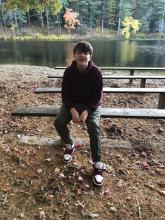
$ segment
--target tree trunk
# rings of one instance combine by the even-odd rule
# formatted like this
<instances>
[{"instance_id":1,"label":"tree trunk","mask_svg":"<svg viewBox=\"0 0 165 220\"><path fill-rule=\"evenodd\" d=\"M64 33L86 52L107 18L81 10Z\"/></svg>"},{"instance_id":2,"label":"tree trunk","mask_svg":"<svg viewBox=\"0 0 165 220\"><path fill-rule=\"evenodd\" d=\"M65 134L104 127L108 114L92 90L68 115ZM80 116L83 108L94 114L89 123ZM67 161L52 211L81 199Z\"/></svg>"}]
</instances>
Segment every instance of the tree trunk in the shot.
<instances>
[{"instance_id":1,"label":"tree trunk","mask_svg":"<svg viewBox=\"0 0 165 220\"><path fill-rule=\"evenodd\" d=\"M101 22L101 28L103 34L104 28L104 19L102 19Z\"/></svg>"},{"instance_id":2,"label":"tree trunk","mask_svg":"<svg viewBox=\"0 0 165 220\"><path fill-rule=\"evenodd\" d=\"M58 35L61 35L61 21L60 16L57 16L58 22Z\"/></svg>"},{"instance_id":3,"label":"tree trunk","mask_svg":"<svg viewBox=\"0 0 165 220\"><path fill-rule=\"evenodd\" d=\"M28 13L28 23L30 27L30 16L29 9L27 13Z\"/></svg>"},{"instance_id":4,"label":"tree trunk","mask_svg":"<svg viewBox=\"0 0 165 220\"><path fill-rule=\"evenodd\" d=\"M163 15L162 24L162 33L165 33L165 3L164 5Z\"/></svg>"},{"instance_id":5,"label":"tree trunk","mask_svg":"<svg viewBox=\"0 0 165 220\"><path fill-rule=\"evenodd\" d=\"M122 4L122 0L120 0L120 4L119 13L118 26L118 35L120 35L121 23L121 18Z\"/></svg>"},{"instance_id":6,"label":"tree trunk","mask_svg":"<svg viewBox=\"0 0 165 220\"><path fill-rule=\"evenodd\" d=\"M4 13L4 2L2 5L2 15L3 23L6 31L6 23Z\"/></svg>"},{"instance_id":7,"label":"tree trunk","mask_svg":"<svg viewBox=\"0 0 165 220\"><path fill-rule=\"evenodd\" d=\"M17 14L17 10L18 9L14 10L14 15L15 19L16 29L18 32L18 25Z\"/></svg>"},{"instance_id":8,"label":"tree trunk","mask_svg":"<svg viewBox=\"0 0 165 220\"><path fill-rule=\"evenodd\" d=\"M118 23L118 37L120 34L121 22L120 16L119 18Z\"/></svg>"},{"instance_id":9,"label":"tree trunk","mask_svg":"<svg viewBox=\"0 0 165 220\"><path fill-rule=\"evenodd\" d=\"M47 8L46 12L46 16L47 30L48 35L50 31L49 24L49 10Z\"/></svg>"},{"instance_id":10,"label":"tree trunk","mask_svg":"<svg viewBox=\"0 0 165 220\"><path fill-rule=\"evenodd\" d=\"M90 33L92 29L92 14L90 17Z\"/></svg>"},{"instance_id":11,"label":"tree trunk","mask_svg":"<svg viewBox=\"0 0 165 220\"><path fill-rule=\"evenodd\" d=\"M44 25L42 12L40 12L41 22L42 31L44 29Z\"/></svg>"}]
</instances>

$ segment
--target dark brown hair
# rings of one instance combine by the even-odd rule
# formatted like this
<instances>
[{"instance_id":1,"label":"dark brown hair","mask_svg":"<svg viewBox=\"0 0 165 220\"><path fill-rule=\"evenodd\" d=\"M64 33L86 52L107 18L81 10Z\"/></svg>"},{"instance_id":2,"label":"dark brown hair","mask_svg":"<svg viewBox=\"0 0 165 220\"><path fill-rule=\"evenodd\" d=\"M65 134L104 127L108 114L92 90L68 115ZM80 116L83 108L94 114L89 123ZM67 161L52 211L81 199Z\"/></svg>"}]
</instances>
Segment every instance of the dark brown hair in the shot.
<instances>
[{"instance_id":1,"label":"dark brown hair","mask_svg":"<svg viewBox=\"0 0 165 220\"><path fill-rule=\"evenodd\" d=\"M82 42L77 43L74 47L73 51L74 55L77 51L85 53L89 52L92 57L93 52L93 48L89 42L82 41Z\"/></svg>"}]
</instances>

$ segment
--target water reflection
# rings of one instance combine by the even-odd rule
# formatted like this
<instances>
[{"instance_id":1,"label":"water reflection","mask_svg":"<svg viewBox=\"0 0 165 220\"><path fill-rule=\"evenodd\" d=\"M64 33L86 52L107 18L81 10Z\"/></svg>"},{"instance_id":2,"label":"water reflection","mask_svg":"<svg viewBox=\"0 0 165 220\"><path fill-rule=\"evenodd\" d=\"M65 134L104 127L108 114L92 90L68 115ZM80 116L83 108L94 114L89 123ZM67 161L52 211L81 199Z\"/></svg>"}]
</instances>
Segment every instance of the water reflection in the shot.
<instances>
[{"instance_id":1,"label":"water reflection","mask_svg":"<svg viewBox=\"0 0 165 220\"><path fill-rule=\"evenodd\" d=\"M127 40L123 42L122 43L120 47L120 59L123 66L127 63L128 66L130 64L131 65L135 59L136 54L136 50L137 42L133 41L130 42Z\"/></svg>"},{"instance_id":2,"label":"water reflection","mask_svg":"<svg viewBox=\"0 0 165 220\"><path fill-rule=\"evenodd\" d=\"M67 42L64 49L65 49L65 56L66 54L65 59L65 66L69 66L74 58L73 51L74 43Z\"/></svg>"},{"instance_id":3,"label":"water reflection","mask_svg":"<svg viewBox=\"0 0 165 220\"><path fill-rule=\"evenodd\" d=\"M119 41L115 40L111 41L104 40L100 41L96 40L91 42L94 48L93 61L99 66L143 66L150 67L154 66L161 67L165 67L165 63L164 59L165 55L165 40L149 41ZM26 64L46 66L52 67L59 66L67 66L72 62L73 58L72 50L75 43L68 41L57 42L29 41L22 42L8 41L0 41L0 64L10 63L19 64Z\"/></svg>"}]
</instances>

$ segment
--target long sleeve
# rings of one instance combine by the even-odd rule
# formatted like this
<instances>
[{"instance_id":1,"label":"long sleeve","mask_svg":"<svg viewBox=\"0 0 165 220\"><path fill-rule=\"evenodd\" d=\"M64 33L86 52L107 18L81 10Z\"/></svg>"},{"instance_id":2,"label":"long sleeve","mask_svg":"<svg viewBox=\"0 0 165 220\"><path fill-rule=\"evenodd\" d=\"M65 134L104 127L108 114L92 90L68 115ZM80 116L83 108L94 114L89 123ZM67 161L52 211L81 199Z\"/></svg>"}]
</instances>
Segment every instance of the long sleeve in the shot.
<instances>
[{"instance_id":1,"label":"long sleeve","mask_svg":"<svg viewBox=\"0 0 165 220\"><path fill-rule=\"evenodd\" d=\"M71 99L71 87L69 74L68 70L65 70L62 83L62 100L65 105L68 109L72 108L74 104L73 103Z\"/></svg>"},{"instance_id":2,"label":"long sleeve","mask_svg":"<svg viewBox=\"0 0 165 220\"><path fill-rule=\"evenodd\" d=\"M94 110L100 105L102 97L103 83L102 75L100 72L100 75L97 75L96 81L93 88L92 93L91 100L90 100L88 104L87 102L87 109L89 112Z\"/></svg>"}]
</instances>

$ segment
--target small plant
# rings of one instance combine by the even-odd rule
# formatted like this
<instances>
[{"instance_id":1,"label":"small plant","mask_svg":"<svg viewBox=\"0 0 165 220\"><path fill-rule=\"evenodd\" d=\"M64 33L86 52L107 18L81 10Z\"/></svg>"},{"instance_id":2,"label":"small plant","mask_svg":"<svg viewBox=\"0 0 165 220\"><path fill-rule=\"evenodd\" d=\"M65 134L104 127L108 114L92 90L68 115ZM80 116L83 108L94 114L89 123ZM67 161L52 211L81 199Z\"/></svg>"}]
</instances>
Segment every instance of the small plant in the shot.
<instances>
[{"instance_id":1,"label":"small plant","mask_svg":"<svg viewBox=\"0 0 165 220\"><path fill-rule=\"evenodd\" d=\"M123 28L121 33L123 34L126 39L129 39L132 33L136 33L138 31L140 27L140 22L138 20L134 19L131 17L125 17L123 23L122 21Z\"/></svg>"},{"instance_id":2,"label":"small plant","mask_svg":"<svg viewBox=\"0 0 165 220\"><path fill-rule=\"evenodd\" d=\"M16 31L17 27L16 24L11 24L11 27L10 28L13 32Z\"/></svg>"}]
</instances>

